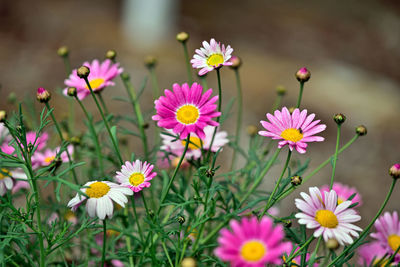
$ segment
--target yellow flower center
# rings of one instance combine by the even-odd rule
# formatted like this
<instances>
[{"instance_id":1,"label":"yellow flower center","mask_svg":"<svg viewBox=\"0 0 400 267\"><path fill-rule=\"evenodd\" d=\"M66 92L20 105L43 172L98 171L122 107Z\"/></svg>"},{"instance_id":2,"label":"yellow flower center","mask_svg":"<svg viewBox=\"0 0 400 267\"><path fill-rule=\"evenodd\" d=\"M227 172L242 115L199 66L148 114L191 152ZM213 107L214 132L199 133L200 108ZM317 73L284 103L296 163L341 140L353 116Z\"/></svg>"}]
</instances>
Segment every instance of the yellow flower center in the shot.
<instances>
[{"instance_id":1,"label":"yellow flower center","mask_svg":"<svg viewBox=\"0 0 400 267\"><path fill-rule=\"evenodd\" d=\"M110 189L110 188L106 183L102 182L96 182L92 184L86 189L86 194L91 198L98 198L102 197L108 193Z\"/></svg>"},{"instance_id":2,"label":"yellow flower center","mask_svg":"<svg viewBox=\"0 0 400 267\"><path fill-rule=\"evenodd\" d=\"M336 228L336 227L338 224L338 220L336 216L332 211L328 210L318 210L315 216L315 220L322 226L328 228Z\"/></svg>"},{"instance_id":3,"label":"yellow flower center","mask_svg":"<svg viewBox=\"0 0 400 267\"><path fill-rule=\"evenodd\" d=\"M400 236L395 234L393 234L388 237L388 243L390 247L391 247L393 251L396 251L397 249L400 245ZM399 252L398 254L400 254Z\"/></svg>"},{"instance_id":4,"label":"yellow flower center","mask_svg":"<svg viewBox=\"0 0 400 267\"><path fill-rule=\"evenodd\" d=\"M218 67L219 65L224 63L224 58L222 54L212 54L207 60L207 65L211 67Z\"/></svg>"},{"instance_id":5,"label":"yellow flower center","mask_svg":"<svg viewBox=\"0 0 400 267\"><path fill-rule=\"evenodd\" d=\"M299 141L303 138L303 134L301 133L299 129L290 128L285 130L281 133L281 137L285 139L286 140L294 142L298 142Z\"/></svg>"},{"instance_id":6,"label":"yellow flower center","mask_svg":"<svg viewBox=\"0 0 400 267\"><path fill-rule=\"evenodd\" d=\"M241 255L244 260L252 262L256 262L262 259L266 253L266 248L264 244L258 241L252 240L254 241L249 241L244 244L241 249L240 252Z\"/></svg>"},{"instance_id":7,"label":"yellow flower center","mask_svg":"<svg viewBox=\"0 0 400 267\"><path fill-rule=\"evenodd\" d=\"M190 137L190 141L188 147L189 149L193 150L200 149L201 147L201 139L197 137ZM183 140L181 141L183 146L187 145L186 144L186 140Z\"/></svg>"},{"instance_id":8,"label":"yellow flower center","mask_svg":"<svg viewBox=\"0 0 400 267\"><path fill-rule=\"evenodd\" d=\"M184 105L178 109L176 113L176 117L178 121L182 123L187 125L195 123L198 119L200 114L198 108L192 105Z\"/></svg>"},{"instance_id":9,"label":"yellow flower center","mask_svg":"<svg viewBox=\"0 0 400 267\"><path fill-rule=\"evenodd\" d=\"M44 159L45 163L50 164L55 158L55 156L50 156L48 157L47 157Z\"/></svg>"},{"instance_id":10,"label":"yellow flower center","mask_svg":"<svg viewBox=\"0 0 400 267\"><path fill-rule=\"evenodd\" d=\"M10 177L11 173L6 169L2 168L0 172L0 180L1 180L7 177Z\"/></svg>"},{"instance_id":11,"label":"yellow flower center","mask_svg":"<svg viewBox=\"0 0 400 267\"><path fill-rule=\"evenodd\" d=\"M131 185L136 186L137 186L144 182L145 177L144 176L142 173L136 172L138 173L132 173L129 178L129 181Z\"/></svg>"},{"instance_id":12,"label":"yellow flower center","mask_svg":"<svg viewBox=\"0 0 400 267\"><path fill-rule=\"evenodd\" d=\"M105 80L101 78L97 78L89 81L90 86L92 89L93 90L97 89L98 88L103 84ZM90 90L89 89L89 88L86 84L86 89Z\"/></svg>"}]
</instances>

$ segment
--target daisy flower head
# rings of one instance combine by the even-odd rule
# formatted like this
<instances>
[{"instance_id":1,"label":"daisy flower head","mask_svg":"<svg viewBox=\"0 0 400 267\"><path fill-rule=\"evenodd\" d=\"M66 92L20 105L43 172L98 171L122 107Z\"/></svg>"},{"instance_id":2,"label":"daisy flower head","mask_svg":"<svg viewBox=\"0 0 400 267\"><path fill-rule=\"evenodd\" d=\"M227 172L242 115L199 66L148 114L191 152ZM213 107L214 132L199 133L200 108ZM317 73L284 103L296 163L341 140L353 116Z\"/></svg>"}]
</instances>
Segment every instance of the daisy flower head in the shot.
<instances>
[{"instance_id":1,"label":"daisy flower head","mask_svg":"<svg viewBox=\"0 0 400 267\"><path fill-rule=\"evenodd\" d=\"M213 135L215 128L214 126L207 126L204 128L205 138L201 139L195 134L191 135L189 142L188 149L185 155L185 158L190 159L197 159L201 157L201 149L210 150L211 143ZM161 150L168 151L178 156L182 155L186 144L186 140L178 139L173 136L170 136L174 134L172 130L167 130L171 135L164 134L162 133L160 134L162 139L163 145L161 146ZM222 147L230 141L227 138L227 132L223 131L217 131L211 149L212 152L216 152Z\"/></svg>"},{"instance_id":2,"label":"daisy flower head","mask_svg":"<svg viewBox=\"0 0 400 267\"><path fill-rule=\"evenodd\" d=\"M12 190L14 186L14 179L27 179L27 177L25 173L21 170L17 169L12 171L8 169L4 168L0 168L0 196L4 196L6 194L7 190Z\"/></svg>"},{"instance_id":3,"label":"daisy flower head","mask_svg":"<svg viewBox=\"0 0 400 267\"><path fill-rule=\"evenodd\" d=\"M267 264L281 264L282 260L282 255L285 253L289 254L292 248L291 242L283 242L284 234L283 227L280 225L274 227L272 219L265 216L259 222L255 216L251 218L243 217L241 221L231 220L230 223L231 231L225 228L221 230L218 240L219 245L214 252L221 260L230 262L231 266L252 267L261 267Z\"/></svg>"},{"instance_id":4,"label":"daisy flower head","mask_svg":"<svg viewBox=\"0 0 400 267\"><path fill-rule=\"evenodd\" d=\"M314 135L321 132L326 129L326 125L322 124L319 124L320 120L313 121L315 114L311 114L307 116L307 109L300 111L297 107L291 115L289 111L286 107L283 107L282 111L276 110L273 115L269 113L266 115L269 121L261 121L262 126L267 130L265 131L259 131L259 134L263 136L270 137L275 140L280 140L277 147L281 148L288 144L290 150L296 149L300 153L302 154L306 152L307 144L309 142L320 142L324 140L324 138L320 136L316 136Z\"/></svg>"},{"instance_id":5,"label":"daisy flower head","mask_svg":"<svg viewBox=\"0 0 400 267\"><path fill-rule=\"evenodd\" d=\"M387 253L387 251L378 240L373 242L369 243L363 245L358 248L358 252L359 256L358 263L361 266L377 266L378 263L380 263L379 267L380 266L384 266L387 262L388 258L390 258L390 254ZM400 261L396 260L391 264L386 266L397 266L397 265Z\"/></svg>"},{"instance_id":6,"label":"daisy flower head","mask_svg":"<svg viewBox=\"0 0 400 267\"><path fill-rule=\"evenodd\" d=\"M43 153L41 152L36 152L32 157L32 161L33 167L45 166L49 166L56 158L59 153L60 149L60 147L55 148L57 149L46 149ZM59 160L61 160L61 162L68 162L69 160L66 150L59 155ZM69 145L67 148L69 155L73 155L73 146Z\"/></svg>"},{"instance_id":7,"label":"daisy flower head","mask_svg":"<svg viewBox=\"0 0 400 267\"><path fill-rule=\"evenodd\" d=\"M374 224L376 231L377 232L371 233L371 237L375 238L383 247L386 251L392 255L398 248L400 245L400 223L397 211L395 211L392 213L386 212L376 220ZM398 252L395 258L400 261L400 253Z\"/></svg>"},{"instance_id":8,"label":"daisy flower head","mask_svg":"<svg viewBox=\"0 0 400 267\"><path fill-rule=\"evenodd\" d=\"M191 61L193 68L201 69L198 74L201 76L211 71L224 65L227 66L232 65L232 62L230 60L233 50L229 45L225 48L224 44L221 45L220 42L216 42L214 38L212 38L209 44L207 41L203 41L203 45L200 49L196 49L196 53L193 57Z\"/></svg>"},{"instance_id":9,"label":"daisy flower head","mask_svg":"<svg viewBox=\"0 0 400 267\"><path fill-rule=\"evenodd\" d=\"M133 162L126 161L124 165L122 165L121 170L116 172L115 178L122 186L130 188L134 192L140 192L143 188L152 186L150 182L157 174L156 172L152 172L154 166L149 163L140 161L139 159Z\"/></svg>"},{"instance_id":10,"label":"daisy flower head","mask_svg":"<svg viewBox=\"0 0 400 267\"><path fill-rule=\"evenodd\" d=\"M119 67L119 63L114 63L109 59L107 59L101 63L96 59L91 62L84 62L83 65L89 68L90 72L87 78L91 87L94 92L98 92L102 90L108 86L114 86L115 84L112 80L118 75L122 73L123 69ZM81 100L90 95L90 91L84 79L82 79L78 76L77 69L74 69L68 78L64 82L67 87L63 91L64 95L68 96L68 88L72 87L76 88L77 93L77 97Z\"/></svg>"},{"instance_id":11,"label":"daisy flower head","mask_svg":"<svg viewBox=\"0 0 400 267\"><path fill-rule=\"evenodd\" d=\"M347 208L353 203L350 201L345 201L338 205L338 200L337 193L333 190L324 193L324 197L322 197L321 191L316 187L312 187L308 190L310 194L300 193L303 199L295 199L296 207L301 211L294 216L300 220L298 220L299 224L303 224L310 229L315 229L314 233L314 237L318 237L322 235L326 243L331 238L336 239L340 245L349 244L353 243L353 240L351 236L358 237L357 231L362 231L362 229L352 223L359 221L361 218L354 209Z\"/></svg>"},{"instance_id":12,"label":"daisy flower head","mask_svg":"<svg viewBox=\"0 0 400 267\"><path fill-rule=\"evenodd\" d=\"M46 145L49 138L49 136L47 132L44 132L40 135L38 137L35 131L30 131L26 133L26 140L27 144L31 143L38 147L37 148L37 151L41 151Z\"/></svg>"},{"instance_id":13,"label":"daisy flower head","mask_svg":"<svg viewBox=\"0 0 400 267\"><path fill-rule=\"evenodd\" d=\"M332 191L333 189L337 194L338 200L338 204L340 204L347 200L354 194L356 194L352 200L351 201L352 204L358 203L357 207L359 207L362 205L362 201L361 196L358 191L354 187L350 187L346 185L339 183L335 182L332 187ZM329 192L329 185L325 185L321 187L322 196L324 197L324 193L322 192Z\"/></svg>"},{"instance_id":14,"label":"daisy flower head","mask_svg":"<svg viewBox=\"0 0 400 267\"><path fill-rule=\"evenodd\" d=\"M72 211L76 211L78 207L86 200L86 210L90 217L97 217L103 221L106 217L112 218L114 207L113 201L119 205L124 207L128 200L126 195L133 195L133 193L130 189L111 182L105 181L92 181L86 183L80 190L88 196L81 195L77 193L75 197L71 199L67 205Z\"/></svg>"},{"instance_id":15,"label":"daisy flower head","mask_svg":"<svg viewBox=\"0 0 400 267\"><path fill-rule=\"evenodd\" d=\"M159 99L155 100L155 107L157 114L151 118L156 121L158 126L167 129L172 129L175 134L180 134L180 138L183 139L187 137L189 133L195 133L200 138L204 139L205 137L204 129L207 125L218 126L218 122L212 120L213 118L221 115L221 113L217 111L217 105L213 104L218 100L218 96L210 97L212 93L212 89L207 90L203 95L202 93L203 89L201 85L194 82L191 87L186 83L182 85L175 83L172 91L166 89L164 92L166 96L161 96Z\"/></svg>"}]
</instances>

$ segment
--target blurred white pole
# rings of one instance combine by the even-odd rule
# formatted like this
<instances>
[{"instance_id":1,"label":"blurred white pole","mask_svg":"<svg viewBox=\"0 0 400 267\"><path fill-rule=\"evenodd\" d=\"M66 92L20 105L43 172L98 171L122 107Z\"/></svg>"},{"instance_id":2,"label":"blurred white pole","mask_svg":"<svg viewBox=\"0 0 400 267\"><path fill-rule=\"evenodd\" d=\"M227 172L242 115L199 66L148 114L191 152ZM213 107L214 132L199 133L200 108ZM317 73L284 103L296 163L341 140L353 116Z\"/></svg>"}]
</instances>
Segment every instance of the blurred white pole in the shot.
<instances>
[{"instance_id":1,"label":"blurred white pole","mask_svg":"<svg viewBox=\"0 0 400 267\"><path fill-rule=\"evenodd\" d=\"M148 50L158 46L161 41L167 37L174 36L176 30L175 27L177 11L179 0L124 0L122 8L123 8L123 12L122 23L123 31L127 39L130 40L136 49Z\"/></svg>"}]
</instances>

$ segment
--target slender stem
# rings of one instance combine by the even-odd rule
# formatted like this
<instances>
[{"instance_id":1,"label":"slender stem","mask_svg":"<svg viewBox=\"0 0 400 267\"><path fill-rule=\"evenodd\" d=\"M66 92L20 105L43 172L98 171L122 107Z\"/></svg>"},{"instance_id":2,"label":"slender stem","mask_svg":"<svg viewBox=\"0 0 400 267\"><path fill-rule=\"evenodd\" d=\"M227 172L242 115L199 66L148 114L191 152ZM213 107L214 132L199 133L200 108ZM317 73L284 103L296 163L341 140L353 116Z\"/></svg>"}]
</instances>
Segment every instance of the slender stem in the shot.
<instances>
[{"instance_id":1,"label":"slender stem","mask_svg":"<svg viewBox=\"0 0 400 267\"><path fill-rule=\"evenodd\" d=\"M66 73L67 78L70 75L71 71L70 63L69 58L69 56L67 55L62 57L63 59L65 69Z\"/></svg>"},{"instance_id":2,"label":"slender stem","mask_svg":"<svg viewBox=\"0 0 400 267\"><path fill-rule=\"evenodd\" d=\"M278 109L281 103L282 99L282 95L277 95L277 96L273 105L273 107L271 111L272 112L273 112Z\"/></svg>"},{"instance_id":3,"label":"slender stem","mask_svg":"<svg viewBox=\"0 0 400 267\"><path fill-rule=\"evenodd\" d=\"M165 253L167 257L168 261L171 266L171 267L175 267L174 266L171 259L167 249L164 241L162 239L161 243Z\"/></svg>"},{"instance_id":4,"label":"slender stem","mask_svg":"<svg viewBox=\"0 0 400 267\"><path fill-rule=\"evenodd\" d=\"M311 236L295 253L286 260L285 261L286 263L290 263L293 259L299 255L302 250L306 247L314 240L314 236Z\"/></svg>"},{"instance_id":5,"label":"slender stem","mask_svg":"<svg viewBox=\"0 0 400 267\"><path fill-rule=\"evenodd\" d=\"M160 91L157 78L155 71L155 67L149 67L149 70L152 82L153 96L154 99L157 99L160 95Z\"/></svg>"},{"instance_id":6,"label":"slender stem","mask_svg":"<svg viewBox=\"0 0 400 267\"><path fill-rule=\"evenodd\" d=\"M98 95L100 100L101 104L106 116L110 113L109 112L108 109L104 100L101 92L100 92L96 95Z\"/></svg>"},{"instance_id":7,"label":"slender stem","mask_svg":"<svg viewBox=\"0 0 400 267\"><path fill-rule=\"evenodd\" d=\"M206 79L206 75L202 75L204 76L199 76L200 82L203 88L203 92L207 91L209 89L208 84Z\"/></svg>"},{"instance_id":8,"label":"slender stem","mask_svg":"<svg viewBox=\"0 0 400 267\"><path fill-rule=\"evenodd\" d=\"M292 152L289 148L287 158L283 169L279 178L271 194L268 199L267 204L264 209L264 210L260 216L260 218L264 216L267 211L270 207L270 204L274 197L277 190L286 171L292 154Z\"/></svg>"},{"instance_id":9,"label":"slender stem","mask_svg":"<svg viewBox=\"0 0 400 267\"><path fill-rule=\"evenodd\" d=\"M304 87L304 82L300 82L300 89L298 98L296 107L299 108L300 106L301 101Z\"/></svg>"},{"instance_id":10,"label":"slender stem","mask_svg":"<svg viewBox=\"0 0 400 267\"><path fill-rule=\"evenodd\" d=\"M105 261L106 247L107 236L106 235L106 219L104 219L103 222L103 246L102 251L101 266L104 266Z\"/></svg>"},{"instance_id":11,"label":"slender stem","mask_svg":"<svg viewBox=\"0 0 400 267\"><path fill-rule=\"evenodd\" d=\"M58 123L54 115L48 102L45 103L47 109L50 113L50 115L52 119L57 131L60 138L61 142L65 142L65 140L62 134L62 132ZM67 147L66 152L68 159L70 168L72 165L72 159ZM72 167L71 171L73 175L74 181L77 185L78 183L78 182L76 174L74 169Z\"/></svg>"},{"instance_id":12,"label":"slender stem","mask_svg":"<svg viewBox=\"0 0 400 267\"><path fill-rule=\"evenodd\" d=\"M318 239L317 244L310 258L310 259L315 260L315 258L318 252L320 245L320 244L322 240L323 236L321 235ZM314 264L309 264L310 266L314 266Z\"/></svg>"},{"instance_id":13,"label":"slender stem","mask_svg":"<svg viewBox=\"0 0 400 267\"><path fill-rule=\"evenodd\" d=\"M129 96L131 100L132 105L138 121L138 128L140 132L141 138L143 145L144 157L146 161L149 158L148 151L147 137L145 133L144 125L144 121L139 102L138 102L135 90L134 90L133 86L129 81L128 79L123 78L122 73L120 76L123 82Z\"/></svg>"},{"instance_id":14,"label":"slender stem","mask_svg":"<svg viewBox=\"0 0 400 267\"><path fill-rule=\"evenodd\" d=\"M335 152L333 160L332 168L332 172L330 184L330 190L332 190L334 180L336 165L337 160L338 156L339 145L340 141L341 130L341 126L339 123L337 126L337 136Z\"/></svg>"},{"instance_id":15,"label":"slender stem","mask_svg":"<svg viewBox=\"0 0 400 267\"><path fill-rule=\"evenodd\" d=\"M387 204L387 203L391 196L394 188L397 181L397 179L393 179L392 183L384 201L381 206L377 213L368 225L361 233L357 239L349 246L327 266L332 266L342 257L352 251L352 250L358 242L360 240L364 238L368 233L370 229L373 225L379 216L380 216Z\"/></svg>"},{"instance_id":16,"label":"slender stem","mask_svg":"<svg viewBox=\"0 0 400 267\"><path fill-rule=\"evenodd\" d=\"M188 49L186 43L187 42L182 42L184 53L185 60L187 71L188 79L188 83L191 85L193 82L192 73L192 69L190 63L189 55L188 53Z\"/></svg>"},{"instance_id":17,"label":"slender stem","mask_svg":"<svg viewBox=\"0 0 400 267\"><path fill-rule=\"evenodd\" d=\"M115 150L115 152L118 158L121 165L123 164L123 162L119 149L118 145L111 132L111 130L107 120L106 119L103 111L101 108L96 96L93 91L87 77L84 77L84 79L88 87L93 98L100 113L104 123L109 135Z\"/></svg>"},{"instance_id":18,"label":"slender stem","mask_svg":"<svg viewBox=\"0 0 400 267\"><path fill-rule=\"evenodd\" d=\"M237 146L239 146L240 140L240 132L242 125L242 114L243 98L241 84L240 78L239 71L238 69L235 69L236 84L237 90L237 99L238 103L237 118L236 127L235 138L235 142ZM231 170L232 170L235 164L236 160L237 153L237 149L235 149L233 154L230 171Z\"/></svg>"},{"instance_id":19,"label":"slender stem","mask_svg":"<svg viewBox=\"0 0 400 267\"><path fill-rule=\"evenodd\" d=\"M132 194L131 200L136 222L138 229L139 235L143 245L144 243L144 239L142 231L140 225L139 220L139 216L138 218L135 202L135 198Z\"/></svg>"},{"instance_id":20,"label":"slender stem","mask_svg":"<svg viewBox=\"0 0 400 267\"><path fill-rule=\"evenodd\" d=\"M160 205L157 213L158 215L166 198L174 180L181 165L186 154L190 141L190 134L188 134L185 144L185 147L180 159L169 182L167 186L167 188L165 192L161 197Z\"/></svg>"},{"instance_id":21,"label":"slender stem","mask_svg":"<svg viewBox=\"0 0 400 267\"><path fill-rule=\"evenodd\" d=\"M331 162L333 155L330 157L322 163L307 176L303 179L303 184L308 181L311 177L317 173L324 167ZM297 188L297 187L292 186L294 187L291 187L282 193L275 202L277 202L283 199ZM356 135L354 137L339 150L338 153L339 154L341 153L351 145L351 144L360 136Z\"/></svg>"},{"instance_id":22,"label":"slender stem","mask_svg":"<svg viewBox=\"0 0 400 267\"><path fill-rule=\"evenodd\" d=\"M83 111L85 115L88 120L88 124L89 130L92 136L92 139L94 143L97 156L97 158L99 162L100 171L103 177L105 175L103 163L103 157L98 137L96 133L95 127L94 127L92 118L89 114L84 106L77 96L75 96L75 98Z\"/></svg>"}]
</instances>

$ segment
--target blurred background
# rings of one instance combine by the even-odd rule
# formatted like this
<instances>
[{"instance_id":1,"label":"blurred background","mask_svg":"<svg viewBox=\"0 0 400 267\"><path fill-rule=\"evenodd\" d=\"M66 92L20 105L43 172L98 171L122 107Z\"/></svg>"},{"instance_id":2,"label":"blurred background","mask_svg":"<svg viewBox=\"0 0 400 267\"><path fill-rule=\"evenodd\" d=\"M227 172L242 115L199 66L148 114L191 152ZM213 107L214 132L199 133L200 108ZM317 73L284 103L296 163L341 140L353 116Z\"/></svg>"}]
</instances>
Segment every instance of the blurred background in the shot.
<instances>
[{"instance_id":1,"label":"blurred background","mask_svg":"<svg viewBox=\"0 0 400 267\"><path fill-rule=\"evenodd\" d=\"M331 117L336 113L343 113L348 117L343 127L342 143L347 142L354 134L355 127L361 124L367 125L368 135L361 138L349 149L339 156L336 175L338 181L356 187L361 193L365 203L360 212L363 217L361 225L365 226L379 208L389 187L392 178L388 176L388 168L400 159L400 31L400 2L393 0L371 1L345 1L340 4L336 1L261 1L221 0L217 1L141 0L110 1L102 0L70 1L35 0L0 1L0 80L1 88L0 109L14 110L15 106L8 100L10 92L15 92L17 99L34 98L37 87L44 87L53 92L52 104L58 118L64 118L67 111L66 97L54 92L62 89L65 72L62 60L57 54L57 49L64 44L69 47L72 67L79 67L84 61L96 58L103 59L107 49L115 49L118 53L117 59L131 76L134 86L139 87L148 72L143 63L146 55L154 55L158 60L156 71L160 88L171 88L172 83L187 81L182 48L175 38L176 32L185 31L191 35L188 44L190 55L201 45L201 41L214 38L234 48L234 55L241 57L244 65L240 69L244 94L244 126L258 124L270 110L276 96L276 86L282 85L288 89L283 105L294 106L298 93L298 83L293 75L298 68L305 66L311 70L312 77L305 87L302 106L317 115L328 127L322 135L326 138L326 142L310 145L306 155L295 154L295 159L311 158L311 169L335 152L336 126ZM119 114L132 111L129 104L112 100L114 96L125 96L125 90L118 78L115 86L103 91L109 108ZM222 68L223 101L225 105L236 93L234 74L229 68ZM308 185L321 185L328 182L331 170L328 166L301 189L306 190ZM150 81L141 100L143 109L150 114L153 108ZM400 186L396 189L386 210L400 210ZM280 170L280 166L273 170L265 180L265 188L271 188ZM287 215L287 209L294 209L292 199L298 196L299 190L283 203L282 216ZM234 132L236 116L232 116L222 128L230 133ZM207 78L210 87L216 88L215 73L210 73ZM97 112L90 98L84 101L91 111ZM136 151L141 151L140 143L134 140L131 148ZM243 127L242 145L248 145L245 127ZM223 157L230 158L232 151L229 147L223 151ZM77 121L82 125L83 116L77 111Z\"/></svg>"}]
</instances>

